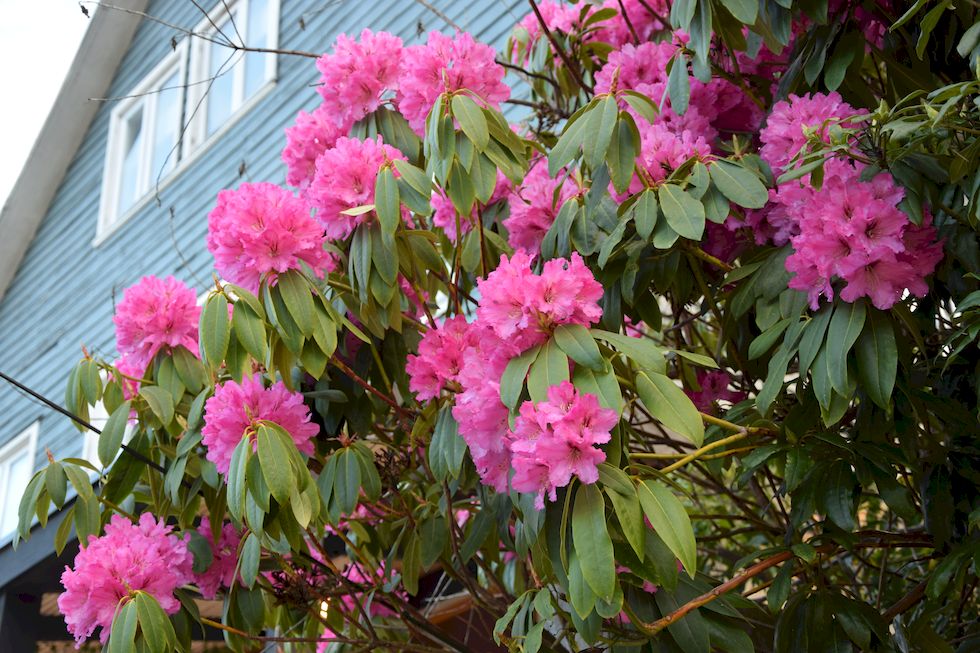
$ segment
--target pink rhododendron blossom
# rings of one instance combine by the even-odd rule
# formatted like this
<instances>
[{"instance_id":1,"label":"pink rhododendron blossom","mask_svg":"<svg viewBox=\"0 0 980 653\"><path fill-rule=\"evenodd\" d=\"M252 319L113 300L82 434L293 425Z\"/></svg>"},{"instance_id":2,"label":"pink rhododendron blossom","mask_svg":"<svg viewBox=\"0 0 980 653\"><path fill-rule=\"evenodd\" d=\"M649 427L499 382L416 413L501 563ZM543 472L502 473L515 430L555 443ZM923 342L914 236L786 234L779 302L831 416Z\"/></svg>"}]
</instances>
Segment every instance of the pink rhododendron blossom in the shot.
<instances>
[{"instance_id":1,"label":"pink rhododendron blossom","mask_svg":"<svg viewBox=\"0 0 980 653\"><path fill-rule=\"evenodd\" d=\"M209 518L204 516L197 530L210 546L212 554L212 561L207 570L200 574L194 574L194 581L200 590L202 597L209 600L214 599L220 589L230 588L235 579L235 571L238 560L238 547L241 540L241 534L230 522L225 522L221 529L218 541L214 541Z\"/></svg>"},{"instance_id":2,"label":"pink rhododendron blossom","mask_svg":"<svg viewBox=\"0 0 980 653\"><path fill-rule=\"evenodd\" d=\"M642 121L637 125L641 138L640 154L636 162L651 180L658 182L663 181L678 167L692 157L704 160L710 153L710 148L703 138L695 135L688 131L673 132L661 123L652 124ZM636 175L629 188L629 194L637 193L643 190L647 185Z\"/></svg>"},{"instance_id":3,"label":"pink rhododendron blossom","mask_svg":"<svg viewBox=\"0 0 980 653\"><path fill-rule=\"evenodd\" d=\"M847 283L840 295L844 301L852 302L866 295L878 309L887 309L900 300L906 290L920 297L928 290L923 278L931 273L942 256L942 247L927 219L921 227L915 227L897 206L905 192L886 174L879 174L869 181L861 181L862 167L838 159L826 162L823 184L819 190L812 188L806 180L795 180L783 185L771 198L773 206L765 219L776 226L776 237L788 236L794 250L786 260L786 269L793 274L788 286L807 293L812 309L818 308L821 296L832 300L834 296L833 280L840 279Z\"/></svg>"},{"instance_id":4,"label":"pink rhododendron blossom","mask_svg":"<svg viewBox=\"0 0 980 653\"><path fill-rule=\"evenodd\" d=\"M374 218L374 211L369 211L355 216L344 214L343 211L373 204L377 176L383 164L406 159L397 149L384 143L380 135L375 139L362 140L343 137L338 139L333 147L324 151L317 159L315 176L307 190L308 199L317 210L317 218L326 230L327 237L334 240L342 240L348 237L357 225Z\"/></svg>"},{"instance_id":5,"label":"pink rhododendron blossom","mask_svg":"<svg viewBox=\"0 0 980 653\"><path fill-rule=\"evenodd\" d=\"M598 478L598 464L605 460L605 453L596 446L609 441L611 430L617 422L616 411L601 407L595 395L580 392L568 381L549 387L546 401L536 404L529 401L524 403L516 420L511 448L515 473L511 484L516 491L536 494L536 506L540 509L544 507L544 496L556 501L556 490L569 484L573 476L586 484L594 483Z\"/></svg>"},{"instance_id":6,"label":"pink rhododendron blossom","mask_svg":"<svg viewBox=\"0 0 980 653\"><path fill-rule=\"evenodd\" d=\"M829 94L817 94L800 96L790 95L789 100L776 103L768 118L766 127L760 131L760 138L763 144L759 152L777 174L788 164L808 140L808 133L819 134L824 141L829 142L830 137L827 127L858 114L858 111L843 101L839 93L833 92Z\"/></svg>"},{"instance_id":7,"label":"pink rhododendron blossom","mask_svg":"<svg viewBox=\"0 0 980 653\"><path fill-rule=\"evenodd\" d=\"M698 372L696 378L700 390L696 392L688 391L688 395L699 411L713 414L716 410L716 402L721 401L736 403L747 396L743 393L729 389L730 377L727 372L720 370L706 370Z\"/></svg>"},{"instance_id":8,"label":"pink rhododendron blossom","mask_svg":"<svg viewBox=\"0 0 980 653\"><path fill-rule=\"evenodd\" d=\"M529 170L520 186L511 192L508 197L510 215L502 222L508 231L508 243L514 248L537 252L546 233L553 223L564 203L583 191L573 177L566 177L564 172L559 172L558 179L550 177L546 160L540 158ZM557 199L554 195L558 188Z\"/></svg>"},{"instance_id":9,"label":"pink rhododendron blossom","mask_svg":"<svg viewBox=\"0 0 980 653\"><path fill-rule=\"evenodd\" d=\"M469 33L461 33L453 38L437 32L430 32L427 44L406 47L403 59L403 71L397 101L398 109L417 133L423 132L427 115L441 94L465 89L471 91L479 102L486 106L498 109L499 104L510 97L510 88L502 82L506 70L495 61L496 53L492 47L475 41Z\"/></svg>"},{"instance_id":10,"label":"pink rhododendron blossom","mask_svg":"<svg viewBox=\"0 0 980 653\"><path fill-rule=\"evenodd\" d=\"M577 253L573 253L570 260L553 259L545 263L540 276L531 272L531 255L519 249L509 260L502 255L500 265L487 278L477 283L481 297L477 311L478 319L492 328L498 337L524 349L544 341L555 327L561 324L580 324L586 326L596 323L602 315L598 303L604 291Z\"/></svg>"},{"instance_id":11,"label":"pink rhododendron blossom","mask_svg":"<svg viewBox=\"0 0 980 653\"><path fill-rule=\"evenodd\" d=\"M145 276L138 282L124 291L122 301L118 304L114 318L117 350L125 358L130 370L140 372L134 376L141 376L156 354L160 351L170 352L175 347L182 346L198 356L198 327L200 311L195 292L172 276L161 279L154 276Z\"/></svg>"},{"instance_id":12,"label":"pink rhododendron blossom","mask_svg":"<svg viewBox=\"0 0 980 653\"><path fill-rule=\"evenodd\" d=\"M326 105L320 105L311 113L300 111L293 126L285 128L287 144L282 153L282 159L287 168L286 181L290 185L304 191L314 177L316 159L327 149L334 146L338 138L348 135L351 124L338 125L334 116Z\"/></svg>"},{"instance_id":13,"label":"pink rhododendron blossom","mask_svg":"<svg viewBox=\"0 0 980 653\"><path fill-rule=\"evenodd\" d=\"M361 119L378 108L383 100L391 97L398 89L400 76L405 54L401 38L386 32L373 33L365 28L357 41L344 34L338 35L333 51L320 57L316 63L321 75L319 90L327 116L332 116L338 126L348 126Z\"/></svg>"},{"instance_id":14,"label":"pink rhododendron blossom","mask_svg":"<svg viewBox=\"0 0 980 653\"><path fill-rule=\"evenodd\" d=\"M236 190L226 190L219 192L216 207L209 213L207 247L215 258L215 267L224 278L255 293L264 274L273 284L277 275L292 270L301 270L304 262L320 277L334 269L334 260L324 249L324 229L312 218L306 203L287 190L270 183L244 183Z\"/></svg>"},{"instance_id":15,"label":"pink rhododendron blossom","mask_svg":"<svg viewBox=\"0 0 980 653\"><path fill-rule=\"evenodd\" d=\"M206 401L204 414L203 443L207 449L206 458L215 464L218 471L223 474L227 473L233 452L247 431L256 429L259 421L274 422L290 434L299 450L307 454L313 454L313 439L319 431L317 424L310 422L310 410L304 403L302 394L288 390L280 380L267 389L264 385L260 375L243 378L242 384L230 380L216 386L214 395Z\"/></svg>"},{"instance_id":16,"label":"pink rhododendron blossom","mask_svg":"<svg viewBox=\"0 0 980 653\"><path fill-rule=\"evenodd\" d=\"M121 385L123 397L126 401L131 400L137 396L140 388L141 384L137 379L142 379L146 371L145 366L137 364L128 356L122 355L115 361L114 366L121 376L119 380ZM110 379L113 375L110 372Z\"/></svg>"},{"instance_id":17,"label":"pink rhododendron blossom","mask_svg":"<svg viewBox=\"0 0 980 653\"><path fill-rule=\"evenodd\" d=\"M458 381L458 377L462 369L464 352L478 344L480 334L477 329L470 328L464 317L458 316L446 320L439 328L427 331L420 342L417 355L408 355L406 368L410 378L410 388L420 400L432 399L438 396L447 381Z\"/></svg>"},{"instance_id":18,"label":"pink rhododendron blossom","mask_svg":"<svg viewBox=\"0 0 980 653\"><path fill-rule=\"evenodd\" d=\"M123 600L127 600L140 590L152 596L169 615L179 611L180 603L174 596L174 590L192 579L192 557L184 541L171 533L172 528L148 513L142 513L137 525L118 514L113 515L102 536L89 537L88 545L81 548L74 562L74 569L66 567L60 579L66 590L58 597L58 607L64 615L68 630L75 638L77 648L100 627L100 641L106 643L113 618Z\"/></svg>"}]
</instances>

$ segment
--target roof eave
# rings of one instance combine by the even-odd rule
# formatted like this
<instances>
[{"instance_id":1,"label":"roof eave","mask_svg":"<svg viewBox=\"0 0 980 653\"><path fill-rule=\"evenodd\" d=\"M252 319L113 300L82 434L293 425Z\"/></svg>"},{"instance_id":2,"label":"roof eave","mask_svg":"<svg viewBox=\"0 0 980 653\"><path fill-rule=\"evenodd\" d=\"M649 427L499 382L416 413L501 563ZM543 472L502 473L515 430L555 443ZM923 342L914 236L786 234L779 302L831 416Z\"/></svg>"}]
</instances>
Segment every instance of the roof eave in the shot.
<instances>
[{"instance_id":1,"label":"roof eave","mask_svg":"<svg viewBox=\"0 0 980 653\"><path fill-rule=\"evenodd\" d=\"M112 8L99 8L94 14L56 99L25 164L0 214L0 299L1 301L14 278L23 258L98 110L100 103L92 99L104 96L140 22L149 0L116 0Z\"/></svg>"}]
</instances>

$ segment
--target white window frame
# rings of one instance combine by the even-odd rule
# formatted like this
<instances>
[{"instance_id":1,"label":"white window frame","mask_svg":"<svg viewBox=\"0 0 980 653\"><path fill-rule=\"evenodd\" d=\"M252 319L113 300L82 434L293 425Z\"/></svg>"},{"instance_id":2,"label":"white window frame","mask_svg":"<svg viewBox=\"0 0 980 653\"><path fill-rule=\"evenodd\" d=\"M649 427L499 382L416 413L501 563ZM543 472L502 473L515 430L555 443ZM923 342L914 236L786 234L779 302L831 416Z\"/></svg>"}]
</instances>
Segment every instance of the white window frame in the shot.
<instances>
[{"instance_id":1,"label":"white window frame","mask_svg":"<svg viewBox=\"0 0 980 653\"><path fill-rule=\"evenodd\" d=\"M184 39L111 112L102 187L99 216L95 244L99 243L124 223L148 201L160 171L152 171L153 137L155 132L158 91L160 86L176 72L179 86L186 88L188 49L187 39ZM138 157L139 165L136 196L131 206L121 211L118 206L128 117L140 109L143 113L141 129L142 140ZM183 151L179 140L171 155L170 169L161 177L160 181L173 176L178 170ZM181 93L178 105L183 113L186 109L186 93ZM181 126L186 122L181 115Z\"/></svg>"},{"instance_id":2,"label":"white window frame","mask_svg":"<svg viewBox=\"0 0 980 653\"><path fill-rule=\"evenodd\" d=\"M249 96L245 97L245 52L226 49L231 59L221 75L232 75L232 102L231 112L224 123L208 134L208 108L212 43L211 39L222 39L215 26L219 25L228 17L230 12L234 13L237 34L233 28L222 30L230 39L238 39L237 32L244 35L244 46L250 46L248 21L250 0L232 0L218 3L208 16L198 24L195 33L205 38L193 38L190 57L191 62L187 101L187 115L191 116L182 145L186 156L218 138L274 86L277 81L278 69L278 55L271 53L261 54L265 65L265 82ZM265 48L274 50L279 46L280 0L267 0L268 4L266 31L268 38Z\"/></svg>"},{"instance_id":3,"label":"white window frame","mask_svg":"<svg viewBox=\"0 0 980 653\"><path fill-rule=\"evenodd\" d=\"M7 476L12 458L19 458L26 446L31 467L30 476L35 473L35 461L40 424L40 420L36 420L29 426L15 437L0 447L0 526L9 510L17 512L19 507L21 496L25 488L15 489L14 496L7 496L6 488L7 482ZM15 531L6 533L0 532L0 540L7 540Z\"/></svg>"}]
</instances>

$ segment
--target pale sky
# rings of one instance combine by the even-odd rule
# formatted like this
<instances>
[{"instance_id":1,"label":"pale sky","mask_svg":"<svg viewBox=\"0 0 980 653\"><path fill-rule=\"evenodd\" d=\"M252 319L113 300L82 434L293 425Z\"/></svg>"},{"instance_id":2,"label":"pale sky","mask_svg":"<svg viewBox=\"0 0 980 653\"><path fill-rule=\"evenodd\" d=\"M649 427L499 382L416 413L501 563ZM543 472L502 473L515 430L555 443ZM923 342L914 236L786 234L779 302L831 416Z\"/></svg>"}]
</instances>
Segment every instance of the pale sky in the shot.
<instances>
[{"instance_id":1,"label":"pale sky","mask_svg":"<svg viewBox=\"0 0 980 653\"><path fill-rule=\"evenodd\" d=\"M0 207L4 203L24 164L59 91L89 21L82 13L78 0L0 0L0 112ZM92 5L87 4L90 14L95 14Z\"/></svg>"}]
</instances>

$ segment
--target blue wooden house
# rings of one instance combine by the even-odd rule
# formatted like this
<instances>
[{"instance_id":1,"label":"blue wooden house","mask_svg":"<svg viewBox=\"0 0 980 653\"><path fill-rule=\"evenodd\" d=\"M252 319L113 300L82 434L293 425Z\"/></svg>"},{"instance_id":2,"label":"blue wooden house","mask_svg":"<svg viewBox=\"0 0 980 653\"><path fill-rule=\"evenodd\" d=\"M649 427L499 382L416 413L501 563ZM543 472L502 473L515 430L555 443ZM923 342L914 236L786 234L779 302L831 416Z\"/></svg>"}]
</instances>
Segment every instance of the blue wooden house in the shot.
<instances>
[{"instance_id":1,"label":"blue wooden house","mask_svg":"<svg viewBox=\"0 0 980 653\"><path fill-rule=\"evenodd\" d=\"M202 292L211 284L213 262L205 247L206 217L219 191L247 181L284 182L285 169L280 160L284 133L300 109L312 110L318 103L314 60L297 54L244 53L222 43L227 38L260 49L321 53L329 48L339 33L357 34L364 28L394 32L408 44L422 42L430 29L451 33L458 27L499 48L527 8L521 0L202 0L118 0L96 11L49 117L0 216L0 372L44 396L62 403L67 375L86 347L94 354L114 358L113 312L123 290L144 275L173 275ZM69 421L13 385L0 380L0 612L0 651L66 650L68 637L56 605L61 571L78 548L71 543L59 558L52 545L61 515L53 513L48 525L14 550L10 544L21 494L33 471L45 465L48 449L54 457L95 458L96 435L80 433Z\"/></svg>"}]
</instances>

